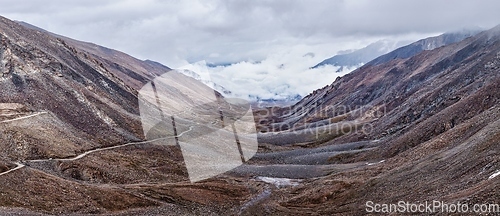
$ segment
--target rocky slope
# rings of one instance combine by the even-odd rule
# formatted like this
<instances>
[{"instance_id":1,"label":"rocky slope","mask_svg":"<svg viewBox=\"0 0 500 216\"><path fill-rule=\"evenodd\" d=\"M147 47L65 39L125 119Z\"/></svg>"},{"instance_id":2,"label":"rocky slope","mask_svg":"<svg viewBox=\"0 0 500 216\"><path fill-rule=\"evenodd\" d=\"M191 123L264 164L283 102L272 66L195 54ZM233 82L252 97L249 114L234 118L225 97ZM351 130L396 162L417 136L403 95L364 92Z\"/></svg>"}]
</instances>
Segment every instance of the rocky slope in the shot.
<instances>
[{"instance_id":1,"label":"rocky slope","mask_svg":"<svg viewBox=\"0 0 500 216\"><path fill-rule=\"evenodd\" d=\"M145 84L160 75L175 73L167 67L152 61L142 61L117 51L56 35L24 23L13 22L0 17L0 72L2 76L0 84L0 146L3 150L0 154L0 214L134 214L146 214L199 214L203 212L223 213L228 212L251 195L248 187L234 182L230 177L194 184L190 184L181 149L176 144L177 139L182 140L188 136L196 138L200 134L207 133L204 127L198 126L188 131L180 131L177 137L170 136L162 138L161 143L154 140L146 140L140 119L138 92ZM178 89L173 89L175 98L189 103L203 99L204 95L195 95L196 91L209 89L204 84L177 73L175 80L191 87L190 97ZM230 132L231 138L234 143L234 134ZM180 127L187 122L178 122ZM237 105L230 109L238 109Z\"/></svg>"},{"instance_id":2,"label":"rocky slope","mask_svg":"<svg viewBox=\"0 0 500 216\"><path fill-rule=\"evenodd\" d=\"M364 204L368 201L379 203L396 203L401 200L414 201L427 201L438 200L450 203L498 203L500 178L492 177L500 169L498 165L500 132L499 122L500 108L500 25L460 42L421 53L409 58L397 59L378 64L368 64L337 80L330 85L314 92L297 104L288 108L275 108L273 118L260 118L261 130L276 131L260 138L262 142L285 146L299 146L314 149L308 151L316 156L316 163L343 165L362 165L346 170L333 169L330 175L316 179L300 187L288 190L289 197L275 204L288 214L307 213L331 213L354 214L365 210ZM350 145L351 151L330 153L324 158L317 150L341 145ZM315 128L313 135L294 135L308 128ZM294 153L285 151L281 154L296 157ZM260 160L269 161L269 157L261 156ZM361 142L367 142L372 145L361 144L352 145ZM396 51L387 55L398 55Z\"/></svg>"},{"instance_id":3,"label":"rocky slope","mask_svg":"<svg viewBox=\"0 0 500 216\"><path fill-rule=\"evenodd\" d=\"M90 141L89 146L108 145L121 142L141 139L140 125L138 119L136 91L151 78L170 70L165 67L160 67L133 58L123 53L90 44L67 39L35 28L27 28L17 23L1 18L0 22L1 36L1 44L0 53L1 61L0 68L2 75L0 84L2 89L0 97L2 103L16 103L20 104L32 112L48 112L50 117L65 123L65 127L60 129L62 133L76 133L84 139ZM43 151L39 155L33 154L30 158L43 156ZM88 147L80 146L84 149Z\"/></svg>"},{"instance_id":4,"label":"rocky slope","mask_svg":"<svg viewBox=\"0 0 500 216\"><path fill-rule=\"evenodd\" d=\"M72 157L89 150L143 139L143 135L138 112L137 91L142 85L156 76L171 70L166 67L160 67L133 58L123 53L86 43L80 42L57 36L35 28L28 28L0 16L0 88L0 145L3 150L0 154L2 191L0 202L2 206L12 208L21 207L44 212L62 212L77 211L69 206L84 208L78 211L87 212L122 209L126 207L156 204L152 202L115 188L88 186L64 178L64 173L69 173L70 179L83 179L92 178L100 171L80 169L76 173L74 167L69 169L62 166L61 176L42 172L38 169L16 165L18 161ZM35 192L39 195L29 195ZM15 170L16 166L22 169ZM118 201L108 202L114 199Z\"/></svg>"}]
</instances>

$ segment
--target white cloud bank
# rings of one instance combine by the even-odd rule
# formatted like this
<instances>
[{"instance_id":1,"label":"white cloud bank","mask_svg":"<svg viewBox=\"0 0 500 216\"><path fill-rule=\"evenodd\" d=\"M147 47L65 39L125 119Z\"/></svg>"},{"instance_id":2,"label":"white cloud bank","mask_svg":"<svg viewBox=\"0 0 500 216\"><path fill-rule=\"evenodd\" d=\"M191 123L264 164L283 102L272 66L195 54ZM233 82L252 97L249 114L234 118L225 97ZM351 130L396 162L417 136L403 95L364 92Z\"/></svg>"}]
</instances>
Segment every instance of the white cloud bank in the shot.
<instances>
[{"instance_id":1,"label":"white cloud bank","mask_svg":"<svg viewBox=\"0 0 500 216\"><path fill-rule=\"evenodd\" d=\"M344 70L341 72L336 72L339 67L329 65L314 69L309 68L313 66L324 59L323 55L319 55L309 52L304 52L304 49L297 48L280 51L270 54L264 61L244 61L229 65L213 67L207 67L204 61L184 66L180 68L193 71L201 75L205 79L209 79L231 91L233 96L248 99L256 99L248 96L256 96L262 99L286 99L297 95L304 96L314 90L330 84L339 76L343 76L354 68ZM211 78L207 78L207 72Z\"/></svg>"}]
</instances>

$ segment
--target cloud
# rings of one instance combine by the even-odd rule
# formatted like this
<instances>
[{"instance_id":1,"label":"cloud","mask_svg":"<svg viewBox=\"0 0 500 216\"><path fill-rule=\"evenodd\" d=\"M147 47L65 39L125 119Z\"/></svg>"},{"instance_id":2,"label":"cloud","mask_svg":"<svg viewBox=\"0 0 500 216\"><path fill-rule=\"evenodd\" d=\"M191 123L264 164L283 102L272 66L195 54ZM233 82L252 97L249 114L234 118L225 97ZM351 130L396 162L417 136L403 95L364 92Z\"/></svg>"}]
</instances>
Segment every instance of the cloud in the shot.
<instances>
[{"instance_id":1,"label":"cloud","mask_svg":"<svg viewBox=\"0 0 500 216\"><path fill-rule=\"evenodd\" d=\"M272 53L262 61L244 61L229 65L213 67L207 67L204 61L180 67L182 69L187 69L195 72L203 77L204 80L210 80L230 90L232 94L227 96L238 97L253 100L255 96L264 99L286 99L297 95L304 96L313 90L328 85L339 76L345 75L353 69L345 70L341 72L335 72L340 68L330 65L314 69L309 68L322 60L313 53L305 51L311 47L303 46L297 46L292 49L287 49Z\"/></svg>"},{"instance_id":2,"label":"cloud","mask_svg":"<svg viewBox=\"0 0 500 216\"><path fill-rule=\"evenodd\" d=\"M243 1L221 0L171 0L167 1L153 0L136 1L132 0L49 0L45 1L33 0L18 1L10 0L2 0L0 10L1 15L11 19L22 20L58 34L120 50L139 58L155 60L173 68L203 60L214 63L241 63L214 71L220 78L234 81L234 86L239 88L257 86L262 88L243 89L240 91L259 91L271 88L285 89L287 83L294 92L305 93L332 81L332 72L309 71L305 69L342 50L361 48L377 40L385 38L412 40L471 26L489 28L499 24L500 16L500 2L495 0L467 1L469 0L445 1L425 0L415 1L381 0L377 1L363 0L350 1L344 0L265 0ZM307 53L315 53L314 57L308 58L302 57ZM259 80L264 72L269 73L264 80ZM285 64L285 69L276 68L281 62ZM253 79L243 80L244 76L253 76ZM322 76L313 80L312 76Z\"/></svg>"},{"instance_id":3,"label":"cloud","mask_svg":"<svg viewBox=\"0 0 500 216\"><path fill-rule=\"evenodd\" d=\"M57 33L85 41L90 41L126 52L138 57L156 60L173 67L180 66L186 61L195 62L201 60L216 62L233 62L252 59L261 60L270 54L268 50L293 44L299 44L338 43L339 38L350 38L354 40L414 33L425 34L448 31L466 26L478 26L491 27L497 24L500 15L497 11L500 2L492 0L478 2L470 1L435 1L427 0L410 2L393 0L370 1L366 0L351 1L331 0L304 1L298 0L275 0L237 1L223 0L161 1L151 0L139 1L127 0L123 1L107 0L66 1L60 0L45 1L31 0L23 1L3 0L0 14L12 19L22 20ZM220 55L210 55L216 52Z\"/></svg>"}]
</instances>

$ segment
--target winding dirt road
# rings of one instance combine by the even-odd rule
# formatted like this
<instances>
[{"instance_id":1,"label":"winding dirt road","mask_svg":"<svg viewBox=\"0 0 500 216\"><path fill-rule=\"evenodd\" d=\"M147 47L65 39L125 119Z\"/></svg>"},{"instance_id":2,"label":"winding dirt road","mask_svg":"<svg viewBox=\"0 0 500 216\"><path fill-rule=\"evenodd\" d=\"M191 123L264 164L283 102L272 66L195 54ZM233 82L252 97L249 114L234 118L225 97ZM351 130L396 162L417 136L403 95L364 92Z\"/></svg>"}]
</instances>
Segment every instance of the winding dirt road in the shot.
<instances>
[{"instance_id":1,"label":"winding dirt road","mask_svg":"<svg viewBox=\"0 0 500 216\"><path fill-rule=\"evenodd\" d=\"M133 145L141 145L146 144L157 141L173 138L177 137L175 136L167 136L169 137L165 137L152 140L136 142L128 143L120 145L108 147L94 149L85 152L72 158L64 158L48 159L28 160L25 161L29 162L37 162L58 161L74 161L82 158L88 155L93 153L102 151L115 149ZM189 126L189 130L187 130L183 132L176 136L179 138L183 135L193 130L194 126Z\"/></svg>"},{"instance_id":2,"label":"winding dirt road","mask_svg":"<svg viewBox=\"0 0 500 216\"><path fill-rule=\"evenodd\" d=\"M39 113L35 113L30 115L25 116L12 119L1 121L0 123L5 123L17 121L25 119L34 117L44 114L48 114L48 112L37 112Z\"/></svg>"},{"instance_id":3,"label":"winding dirt road","mask_svg":"<svg viewBox=\"0 0 500 216\"><path fill-rule=\"evenodd\" d=\"M14 168L10 170L0 173L0 176L5 175L9 173L22 168L26 166L24 165L19 163L15 163L17 166Z\"/></svg>"},{"instance_id":4,"label":"winding dirt road","mask_svg":"<svg viewBox=\"0 0 500 216\"><path fill-rule=\"evenodd\" d=\"M70 158L58 158L53 159L51 158L47 159L27 160L25 162L34 162L61 161L74 161L82 158L88 155L93 153L102 151L115 149L133 145L141 145L146 144L157 141L178 137L179 138L185 134L193 130L194 126L189 126L189 129L183 132L176 136L171 136L150 140L137 142L133 142L115 146L100 148L95 149L84 152L74 157ZM34 117L44 114L48 114L48 112L40 112L33 114L29 115L8 120L1 121L0 123L5 123L17 121ZM0 173L0 176L5 175L12 172L25 167L25 165L18 162L16 162L16 167L7 171Z\"/></svg>"}]
</instances>

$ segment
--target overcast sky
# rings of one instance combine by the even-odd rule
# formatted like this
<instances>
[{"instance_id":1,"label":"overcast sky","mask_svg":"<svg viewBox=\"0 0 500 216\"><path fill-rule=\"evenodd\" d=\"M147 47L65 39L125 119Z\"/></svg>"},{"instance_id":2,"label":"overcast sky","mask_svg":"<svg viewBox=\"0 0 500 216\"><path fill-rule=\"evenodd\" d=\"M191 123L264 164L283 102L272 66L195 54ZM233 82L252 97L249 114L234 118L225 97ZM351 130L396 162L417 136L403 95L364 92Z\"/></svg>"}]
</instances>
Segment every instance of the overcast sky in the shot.
<instances>
[{"instance_id":1,"label":"overcast sky","mask_svg":"<svg viewBox=\"0 0 500 216\"><path fill-rule=\"evenodd\" d=\"M360 48L381 39L411 40L469 27L490 28L500 23L500 1L495 0L475 1L468 0L450 1L423 0L413 1L389 0L268 0L237 1L221 0L181 0L177 1L141 0L71 0L0 0L0 15L15 20L22 20L52 32L76 39L95 43L125 52L141 59L152 59L173 68L203 60L215 63L269 61L276 58L285 63L297 61L307 53L313 53L312 58L305 61L309 64L313 64L342 50ZM301 65L302 69L312 65ZM296 70L292 73L301 73Z\"/></svg>"}]
</instances>

